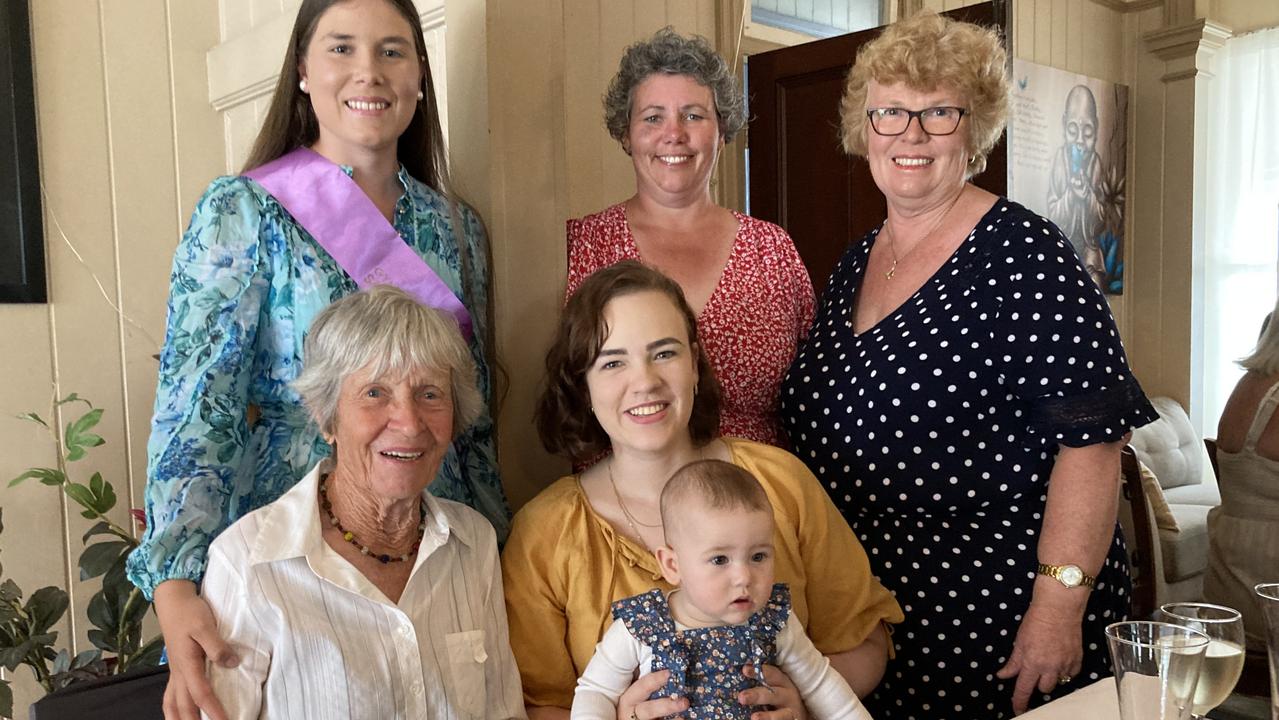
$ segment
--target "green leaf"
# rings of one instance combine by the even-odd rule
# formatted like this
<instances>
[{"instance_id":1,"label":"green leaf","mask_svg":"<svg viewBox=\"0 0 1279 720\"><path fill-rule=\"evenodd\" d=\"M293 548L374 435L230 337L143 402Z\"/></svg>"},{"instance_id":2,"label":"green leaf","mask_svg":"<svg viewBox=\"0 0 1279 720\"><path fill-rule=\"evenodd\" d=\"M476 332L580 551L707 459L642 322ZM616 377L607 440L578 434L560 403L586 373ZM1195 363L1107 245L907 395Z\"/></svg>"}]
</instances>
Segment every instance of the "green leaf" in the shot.
<instances>
[{"instance_id":1,"label":"green leaf","mask_svg":"<svg viewBox=\"0 0 1279 720\"><path fill-rule=\"evenodd\" d=\"M0 601L7 602L14 601L20 599L23 595L22 591L12 579L6 579L0 586Z\"/></svg>"},{"instance_id":2,"label":"green leaf","mask_svg":"<svg viewBox=\"0 0 1279 720\"><path fill-rule=\"evenodd\" d=\"M86 457L86 452L80 445L76 444L77 445L69 445L66 455L66 460L69 462L74 462Z\"/></svg>"},{"instance_id":3,"label":"green leaf","mask_svg":"<svg viewBox=\"0 0 1279 720\"><path fill-rule=\"evenodd\" d=\"M0 650L0 665L10 672L13 672L23 661L34 645L35 644L29 639L13 647Z\"/></svg>"},{"instance_id":4,"label":"green leaf","mask_svg":"<svg viewBox=\"0 0 1279 720\"><path fill-rule=\"evenodd\" d=\"M103 489L105 482L102 477L100 472L94 472L90 479L89 488L94 496L99 497L102 495Z\"/></svg>"},{"instance_id":5,"label":"green leaf","mask_svg":"<svg viewBox=\"0 0 1279 720\"><path fill-rule=\"evenodd\" d=\"M78 444L87 447L97 447L105 444L105 440L99 435L92 433L84 433L78 436Z\"/></svg>"},{"instance_id":6,"label":"green leaf","mask_svg":"<svg viewBox=\"0 0 1279 720\"><path fill-rule=\"evenodd\" d=\"M93 407L91 402L86 399L79 397L77 393L74 392L64 398L55 402L55 405L59 406L74 402L83 402L91 408Z\"/></svg>"},{"instance_id":7,"label":"green leaf","mask_svg":"<svg viewBox=\"0 0 1279 720\"><path fill-rule=\"evenodd\" d=\"M114 637L118 628L117 609L111 598L106 597L104 593L98 593L91 598L86 611L89 621L97 628Z\"/></svg>"},{"instance_id":8,"label":"green leaf","mask_svg":"<svg viewBox=\"0 0 1279 720\"><path fill-rule=\"evenodd\" d=\"M37 423L47 428L50 426L37 414L34 412L29 412L18 415L17 418Z\"/></svg>"},{"instance_id":9,"label":"green leaf","mask_svg":"<svg viewBox=\"0 0 1279 720\"><path fill-rule=\"evenodd\" d=\"M84 667L99 660L102 654L101 650L95 649L90 650L86 650L78 654L71 663L71 668L76 669Z\"/></svg>"},{"instance_id":10,"label":"green leaf","mask_svg":"<svg viewBox=\"0 0 1279 720\"><path fill-rule=\"evenodd\" d=\"M51 667L51 673L56 674L63 673L70 669L71 663L71 658L69 652L65 649L60 649L57 654Z\"/></svg>"},{"instance_id":11,"label":"green leaf","mask_svg":"<svg viewBox=\"0 0 1279 720\"><path fill-rule=\"evenodd\" d=\"M43 633L53 626L64 614L69 604L68 594L60 588L52 586L47 586L39 589L32 594L26 604L26 610L31 619L31 625L33 633Z\"/></svg>"},{"instance_id":12,"label":"green leaf","mask_svg":"<svg viewBox=\"0 0 1279 720\"><path fill-rule=\"evenodd\" d=\"M156 667L159 663L160 657L164 647L162 636L157 635L146 642L136 653L131 659L130 663L130 667Z\"/></svg>"},{"instance_id":13,"label":"green leaf","mask_svg":"<svg viewBox=\"0 0 1279 720\"><path fill-rule=\"evenodd\" d=\"M77 483L68 483L63 488L65 493L78 504L86 509L92 510L96 509L96 505L94 496L91 490L87 486Z\"/></svg>"},{"instance_id":14,"label":"green leaf","mask_svg":"<svg viewBox=\"0 0 1279 720\"><path fill-rule=\"evenodd\" d=\"M104 534L113 535L110 528L110 524L106 521L100 521L95 524L83 535L82 542L86 544L91 536Z\"/></svg>"},{"instance_id":15,"label":"green leaf","mask_svg":"<svg viewBox=\"0 0 1279 720\"><path fill-rule=\"evenodd\" d=\"M105 514L111 510L115 505L117 501L117 497L113 487L110 483L103 481L103 486L101 491L95 491L95 495L98 497L99 501L96 507L100 513ZM100 478L100 473L94 473L94 476Z\"/></svg>"},{"instance_id":16,"label":"green leaf","mask_svg":"<svg viewBox=\"0 0 1279 720\"><path fill-rule=\"evenodd\" d=\"M115 653L118 651L113 637L98 629L90 629L87 633L88 640L96 647L104 651Z\"/></svg>"},{"instance_id":17,"label":"green leaf","mask_svg":"<svg viewBox=\"0 0 1279 720\"><path fill-rule=\"evenodd\" d=\"M13 717L13 695L12 690L7 680L0 680L0 717Z\"/></svg>"},{"instance_id":18,"label":"green leaf","mask_svg":"<svg viewBox=\"0 0 1279 720\"><path fill-rule=\"evenodd\" d=\"M59 470L52 468L31 468L26 471L9 482L9 487L13 487L28 479L38 479L42 484L49 485L59 485L65 482L65 475Z\"/></svg>"},{"instance_id":19,"label":"green leaf","mask_svg":"<svg viewBox=\"0 0 1279 720\"><path fill-rule=\"evenodd\" d=\"M103 574L111 567L128 547L123 541L96 543L88 546L81 555L79 563L81 580L86 580Z\"/></svg>"},{"instance_id":20,"label":"green leaf","mask_svg":"<svg viewBox=\"0 0 1279 720\"><path fill-rule=\"evenodd\" d=\"M97 425L101 419L103 413L103 409L93 409L83 415L68 425L66 429L66 440L67 444L82 444L77 440L90 429Z\"/></svg>"},{"instance_id":21,"label":"green leaf","mask_svg":"<svg viewBox=\"0 0 1279 720\"><path fill-rule=\"evenodd\" d=\"M0 624L7 623L17 619L20 617L11 604L7 602L0 602ZM0 631L0 635L2 635L3 631Z\"/></svg>"}]
</instances>

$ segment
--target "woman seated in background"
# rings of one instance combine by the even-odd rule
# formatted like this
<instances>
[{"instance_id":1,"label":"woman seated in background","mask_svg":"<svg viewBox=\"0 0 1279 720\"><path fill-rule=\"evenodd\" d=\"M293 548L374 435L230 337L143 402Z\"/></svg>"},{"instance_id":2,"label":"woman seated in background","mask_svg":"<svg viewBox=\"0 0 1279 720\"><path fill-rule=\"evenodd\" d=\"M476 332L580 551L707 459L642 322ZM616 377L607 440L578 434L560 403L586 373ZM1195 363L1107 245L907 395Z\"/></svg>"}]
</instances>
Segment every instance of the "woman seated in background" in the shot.
<instances>
[{"instance_id":1,"label":"woman seated in background","mask_svg":"<svg viewBox=\"0 0 1279 720\"><path fill-rule=\"evenodd\" d=\"M696 315L700 342L722 387L721 434L789 448L778 419L778 386L811 322L815 303L810 279L789 236L777 226L716 205L711 193L711 177L721 150L746 124L741 84L703 38L685 38L668 28L628 48L603 100L608 131L632 160L637 191L631 198L591 216L568 222L568 296L593 272L624 259L637 259L660 270L678 283Z\"/></svg>"},{"instance_id":2,"label":"woman seated in background","mask_svg":"<svg viewBox=\"0 0 1279 720\"><path fill-rule=\"evenodd\" d=\"M884 224L850 246L831 276L812 330L783 385L783 417L795 447L867 547L873 570L902 603L907 619L893 634L896 661L875 694L863 700L876 718L1001 718L1025 711L1035 692L1060 694L1110 673L1103 627L1128 613L1130 582L1123 540L1116 522L1120 453L1126 432L1157 417L1128 367L1108 304L1059 228L1025 207L972 185L1002 131L1007 111L1006 55L997 32L926 12L890 26L859 51L840 105L844 150L865 158L888 209Z\"/></svg>"},{"instance_id":3,"label":"woman seated in background","mask_svg":"<svg viewBox=\"0 0 1279 720\"><path fill-rule=\"evenodd\" d=\"M1274 412L1279 402L1279 331L1272 312L1266 319L1256 349L1239 363L1247 372L1237 383L1225 406L1217 431L1217 459L1222 503L1208 514L1209 560L1203 593L1208 601L1238 609L1243 615L1249 649L1265 649L1265 624L1253 588L1257 583L1279 581L1279 416Z\"/></svg>"},{"instance_id":4,"label":"woman seated in background","mask_svg":"<svg viewBox=\"0 0 1279 720\"><path fill-rule=\"evenodd\" d=\"M509 645L495 531L482 515L468 507L427 493L453 440L477 418L484 404L475 382L475 364L455 321L395 288L379 286L336 301L318 315L305 342L305 366L294 387L334 451L280 498L237 521L212 543L202 593L213 611L219 633L241 653L238 667L210 666L212 688L231 718L287 718L300 720L409 718L452 719L524 718L519 677Z\"/></svg>"},{"instance_id":5,"label":"woman seated in background","mask_svg":"<svg viewBox=\"0 0 1279 720\"><path fill-rule=\"evenodd\" d=\"M775 579L789 584L793 612L813 642L858 694L866 693L880 680L889 654L885 624L901 621L901 610L888 592L871 576L865 552L811 473L789 452L747 440L715 437L720 424L718 384L700 347L696 321L676 282L636 261L625 261L589 276L567 304L547 358L547 384L536 410L537 429L544 447L578 462L612 449L612 455L579 474L559 479L517 513L502 559L512 641L531 718L568 718L576 684L610 623L612 602L658 588L670 592L652 552L666 541L658 503L667 479L678 469L697 459L719 459L747 469L763 486L774 511ZM743 691L736 697L742 705L771 705L778 709L754 716L768 720L806 718L804 706L789 678L773 666L764 666L767 685ZM650 720L686 710L685 698L647 699L669 679L665 670L642 677L620 696L617 717Z\"/></svg>"}]
</instances>

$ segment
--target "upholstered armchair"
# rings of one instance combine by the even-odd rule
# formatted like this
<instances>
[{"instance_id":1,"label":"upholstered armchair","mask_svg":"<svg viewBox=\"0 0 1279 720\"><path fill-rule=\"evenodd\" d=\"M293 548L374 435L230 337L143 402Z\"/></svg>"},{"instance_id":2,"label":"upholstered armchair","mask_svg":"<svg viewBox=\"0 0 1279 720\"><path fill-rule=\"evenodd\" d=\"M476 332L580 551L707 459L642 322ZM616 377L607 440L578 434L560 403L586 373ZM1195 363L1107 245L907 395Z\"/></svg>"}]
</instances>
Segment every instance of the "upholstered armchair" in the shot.
<instances>
[{"instance_id":1,"label":"upholstered armchair","mask_svg":"<svg viewBox=\"0 0 1279 720\"><path fill-rule=\"evenodd\" d=\"M1121 508L1121 518L1136 572L1134 607L1140 613L1149 612L1166 602L1201 599L1204 575L1207 563L1207 513L1221 502L1213 465L1204 441L1192 425L1184 409L1173 399L1159 396L1151 401L1160 416L1159 420L1134 431L1122 464L1130 507Z\"/></svg>"}]
</instances>

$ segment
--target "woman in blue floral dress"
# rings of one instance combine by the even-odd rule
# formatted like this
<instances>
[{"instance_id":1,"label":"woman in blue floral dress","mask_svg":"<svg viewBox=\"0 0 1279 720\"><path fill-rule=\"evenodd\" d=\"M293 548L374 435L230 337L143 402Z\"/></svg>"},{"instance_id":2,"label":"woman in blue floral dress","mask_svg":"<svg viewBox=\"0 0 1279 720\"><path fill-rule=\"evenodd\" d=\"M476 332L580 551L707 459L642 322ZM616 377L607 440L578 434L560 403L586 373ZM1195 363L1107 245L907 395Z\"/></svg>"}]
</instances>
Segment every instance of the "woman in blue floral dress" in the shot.
<instances>
[{"instance_id":1,"label":"woman in blue floral dress","mask_svg":"<svg viewBox=\"0 0 1279 720\"><path fill-rule=\"evenodd\" d=\"M200 199L175 254L152 432L148 447L147 528L139 548L128 557L129 578L154 599L173 669L164 707L167 718L225 717L204 677L204 659L233 664L233 652L217 635L207 606L197 593L211 540L239 517L278 498L329 450L289 385L299 374L303 339L314 316L329 303L358 289L355 282L262 185L241 175L215 179ZM486 251L483 226L475 212L447 195L447 168L423 36L411 0L305 0L299 10L273 102L245 169L250 171L303 146L340 167L470 312L474 331L471 349L479 370L478 386L489 399ZM453 445L431 490L436 494L470 504L489 518L502 538L509 527L509 513L497 472L492 420L486 414Z\"/></svg>"}]
</instances>

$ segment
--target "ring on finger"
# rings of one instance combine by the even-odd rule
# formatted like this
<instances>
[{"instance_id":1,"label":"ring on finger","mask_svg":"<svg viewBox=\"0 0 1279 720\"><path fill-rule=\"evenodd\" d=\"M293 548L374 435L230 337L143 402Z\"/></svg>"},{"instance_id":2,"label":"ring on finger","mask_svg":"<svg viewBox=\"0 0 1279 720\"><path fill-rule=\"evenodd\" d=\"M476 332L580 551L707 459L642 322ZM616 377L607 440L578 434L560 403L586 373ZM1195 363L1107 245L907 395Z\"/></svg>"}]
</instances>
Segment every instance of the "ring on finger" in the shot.
<instances>
[{"instance_id":1,"label":"ring on finger","mask_svg":"<svg viewBox=\"0 0 1279 720\"><path fill-rule=\"evenodd\" d=\"M1061 685L1067 684L1071 682L1074 676L1068 675L1062 675L1058 677L1058 684Z\"/></svg>"}]
</instances>

